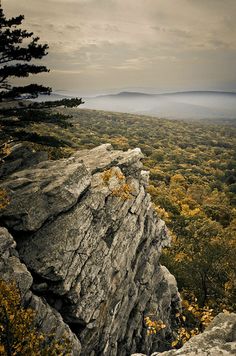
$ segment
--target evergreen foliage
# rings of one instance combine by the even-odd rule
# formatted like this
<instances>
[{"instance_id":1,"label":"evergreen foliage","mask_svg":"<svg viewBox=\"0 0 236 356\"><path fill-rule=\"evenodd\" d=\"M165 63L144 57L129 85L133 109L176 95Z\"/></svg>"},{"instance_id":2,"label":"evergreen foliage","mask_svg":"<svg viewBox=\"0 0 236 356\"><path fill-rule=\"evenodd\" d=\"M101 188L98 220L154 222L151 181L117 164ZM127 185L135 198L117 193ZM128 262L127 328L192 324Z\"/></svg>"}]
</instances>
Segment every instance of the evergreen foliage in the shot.
<instances>
[{"instance_id":1,"label":"evergreen foliage","mask_svg":"<svg viewBox=\"0 0 236 356\"><path fill-rule=\"evenodd\" d=\"M72 125L67 123L68 115L62 115L58 113L53 113L51 109L59 106L74 107L83 104L82 99L75 98L71 99L63 99L59 101L43 102L31 102L25 99L32 99L37 98L39 94L50 94L51 88L36 84L31 84L23 86L14 86L9 82L13 78L22 78L31 75L49 71L47 67L30 63L33 60L41 59L47 55L48 44L38 44L39 37L34 37L33 33L22 29L21 26L24 16L20 15L7 20L5 16L2 8L0 4L0 144L4 146L6 142L18 140L24 141L28 141L54 147L59 147L70 146L69 142L62 139L53 137L50 134L44 135L35 127L32 129L33 124L43 122L58 126L65 129Z\"/></svg>"},{"instance_id":2,"label":"evergreen foliage","mask_svg":"<svg viewBox=\"0 0 236 356\"><path fill-rule=\"evenodd\" d=\"M24 86L12 86L9 82L9 78L16 77L27 77L31 74L36 74L49 71L45 66L29 64L33 59L41 59L47 54L48 44L38 44L39 37L33 37L33 33L22 29L21 28L22 21L24 20L24 16L20 15L9 19L6 18L0 4L0 66L1 64L0 73L0 101L12 99L12 100L19 99L23 97L34 98L40 93L48 94L51 92L51 88L36 84L32 84Z\"/></svg>"}]
</instances>

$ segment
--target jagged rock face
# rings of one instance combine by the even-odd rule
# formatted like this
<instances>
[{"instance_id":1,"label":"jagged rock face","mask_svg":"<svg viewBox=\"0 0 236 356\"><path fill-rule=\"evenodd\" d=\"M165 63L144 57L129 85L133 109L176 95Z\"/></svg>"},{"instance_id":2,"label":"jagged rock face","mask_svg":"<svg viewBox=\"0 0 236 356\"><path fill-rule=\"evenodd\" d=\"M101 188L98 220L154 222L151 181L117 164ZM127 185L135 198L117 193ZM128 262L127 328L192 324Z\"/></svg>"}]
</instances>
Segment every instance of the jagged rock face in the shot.
<instances>
[{"instance_id":1,"label":"jagged rock face","mask_svg":"<svg viewBox=\"0 0 236 356\"><path fill-rule=\"evenodd\" d=\"M18 254L15 249L16 243L13 238L5 228L0 227L0 264L1 278L7 281L11 279L15 281L19 287L22 297L23 295L24 298L32 284L33 279L30 273L27 269L25 265L20 262Z\"/></svg>"},{"instance_id":2,"label":"jagged rock face","mask_svg":"<svg viewBox=\"0 0 236 356\"><path fill-rule=\"evenodd\" d=\"M175 356L179 355L186 356L193 356L197 355L202 356L228 356L236 354L236 313L227 314L221 313L216 316L212 322L206 329L203 333L196 336L190 339L181 349L177 350L171 350L166 352L160 353L155 352L150 356ZM146 356L143 354L134 354L131 356Z\"/></svg>"},{"instance_id":3,"label":"jagged rock face","mask_svg":"<svg viewBox=\"0 0 236 356\"><path fill-rule=\"evenodd\" d=\"M122 356L129 355L133 352L148 352L160 349L171 333L171 321L180 305L180 301L175 281L166 268L158 264L162 247L168 245L170 241L164 222L157 217L145 188L148 183L148 174L142 170L141 160L142 156L140 149L130 150L126 152L114 151L110 145L103 145L91 150L85 150L78 152L70 159L53 162L46 161L30 169L15 173L7 179L3 185L10 195L11 202L1 213L2 222L10 228L17 241L17 247L21 259L34 276L33 289L36 294L44 296L49 304L55 308L78 337L82 345L81 355L92 356ZM153 312L166 324L166 328L154 339L147 336L143 318Z\"/></svg>"},{"instance_id":4,"label":"jagged rock face","mask_svg":"<svg viewBox=\"0 0 236 356\"><path fill-rule=\"evenodd\" d=\"M59 340L62 336L66 336L71 342L73 346L73 355L79 355L81 349L80 342L63 320L60 314L45 301L32 293L30 289L33 281L32 275L28 270L25 264L21 263L18 253L15 248L16 244L13 238L5 228L0 227L0 275L2 280L9 281L15 280L21 294L23 303L25 307L29 307L34 309L36 314L35 317L35 322L36 326L40 327L40 330L47 335L50 334L54 334Z\"/></svg>"},{"instance_id":5,"label":"jagged rock face","mask_svg":"<svg viewBox=\"0 0 236 356\"><path fill-rule=\"evenodd\" d=\"M4 222L7 226L15 231L33 231L39 229L46 220L55 216L67 210L75 204L78 198L90 184L90 177L84 165L72 159L67 160L53 161L47 161L39 163L35 168L31 168L12 174L0 187L8 191L10 202L6 209L1 212L2 218Z\"/></svg>"}]
</instances>

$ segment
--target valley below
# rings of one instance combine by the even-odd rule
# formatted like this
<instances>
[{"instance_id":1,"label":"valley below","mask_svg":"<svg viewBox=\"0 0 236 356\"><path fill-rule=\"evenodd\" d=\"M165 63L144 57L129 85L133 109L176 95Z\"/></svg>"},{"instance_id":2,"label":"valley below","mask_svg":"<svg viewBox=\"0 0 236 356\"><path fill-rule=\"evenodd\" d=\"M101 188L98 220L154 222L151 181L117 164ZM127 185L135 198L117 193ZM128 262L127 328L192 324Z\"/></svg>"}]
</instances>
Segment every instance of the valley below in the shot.
<instances>
[{"instance_id":1,"label":"valley below","mask_svg":"<svg viewBox=\"0 0 236 356\"><path fill-rule=\"evenodd\" d=\"M94 96L84 96L85 102L82 108L89 109L128 113L148 115L164 118L192 120L221 119L236 119L236 92L212 91L196 91L174 92L159 93L159 94L126 91L113 94L106 94ZM71 97L81 95L77 93L63 92L56 92L51 95L50 100L58 100L64 97ZM41 96L38 100L48 100L48 97Z\"/></svg>"},{"instance_id":2,"label":"valley below","mask_svg":"<svg viewBox=\"0 0 236 356\"><path fill-rule=\"evenodd\" d=\"M3 228L1 232L3 276L7 279L14 275L25 297L25 304L37 310L37 321L42 327L43 332L51 332L47 320L51 318L53 327L59 337L66 332L73 347L72 355L129 355L133 352L151 353L181 347L192 337L202 332L218 313L232 313L232 318L221 314L209 331L210 335L217 335L217 330L227 321L227 332L231 333L234 318L236 289L235 285L236 177L236 128L234 119L173 120L135 114L86 109L61 107L53 110L53 115L67 114L67 126L56 122L28 121L20 132L25 138L21 143L9 145L9 150L1 165L1 221L3 226L8 228L12 236ZM190 342L189 347L200 349L202 342L199 334L200 344ZM225 345L226 341L222 339L218 345ZM206 347L206 354L211 348L211 344ZM183 352L190 349L184 346ZM8 199L3 195L6 190Z\"/></svg>"}]
</instances>

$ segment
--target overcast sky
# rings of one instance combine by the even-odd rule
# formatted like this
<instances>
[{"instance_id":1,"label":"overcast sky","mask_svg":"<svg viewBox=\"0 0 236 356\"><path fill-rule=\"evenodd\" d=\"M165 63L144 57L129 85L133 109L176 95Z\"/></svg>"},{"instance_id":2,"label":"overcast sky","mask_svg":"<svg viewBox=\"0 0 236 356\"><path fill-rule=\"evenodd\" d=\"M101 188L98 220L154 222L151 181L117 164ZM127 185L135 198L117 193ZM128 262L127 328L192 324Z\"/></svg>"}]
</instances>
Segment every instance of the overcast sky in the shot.
<instances>
[{"instance_id":1,"label":"overcast sky","mask_svg":"<svg viewBox=\"0 0 236 356\"><path fill-rule=\"evenodd\" d=\"M50 73L41 75L40 80L44 84L52 86L54 90L69 90L83 94L129 89L161 91L186 90L236 90L236 0L2 0L3 8L7 17L14 16L21 14L25 15L24 27L40 37L41 41L49 44L49 55L44 59L44 63L51 69Z\"/></svg>"}]
</instances>

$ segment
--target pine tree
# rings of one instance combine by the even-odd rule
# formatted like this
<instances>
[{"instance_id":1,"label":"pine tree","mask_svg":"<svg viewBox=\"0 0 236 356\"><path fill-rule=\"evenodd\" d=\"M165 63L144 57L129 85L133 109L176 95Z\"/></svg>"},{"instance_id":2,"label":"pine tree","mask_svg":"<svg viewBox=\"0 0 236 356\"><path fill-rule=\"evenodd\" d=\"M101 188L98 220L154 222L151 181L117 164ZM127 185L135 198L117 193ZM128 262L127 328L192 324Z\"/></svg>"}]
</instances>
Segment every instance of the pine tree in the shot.
<instances>
[{"instance_id":1,"label":"pine tree","mask_svg":"<svg viewBox=\"0 0 236 356\"><path fill-rule=\"evenodd\" d=\"M53 124L61 128L65 128L72 127L72 124L67 122L70 116L53 112L52 109L59 106L70 107L74 107L83 104L82 98L63 99L58 101L38 102L34 102L24 99L33 99L37 98L39 94L51 94L51 88L37 84L31 84L23 86L15 86L10 83L11 78L22 78L27 77L32 74L36 74L46 72L50 72L46 66L33 64L31 61L41 59L47 55L48 45L39 43L39 37L34 37L33 32L29 32L21 27L25 16L21 15L7 19L4 14L0 1L0 157L4 146L10 141L27 141L55 147L70 146L69 142L65 143L62 137L55 138L54 136L42 134L39 129L34 126L35 123L40 123Z\"/></svg>"},{"instance_id":2,"label":"pine tree","mask_svg":"<svg viewBox=\"0 0 236 356\"><path fill-rule=\"evenodd\" d=\"M14 86L9 83L9 78L18 77L27 77L31 74L36 74L50 71L44 66L28 63L35 59L41 59L47 55L48 44L38 44L39 37L34 37L33 32L29 32L20 27L25 16L21 15L8 19L5 16L2 8L0 4L0 83L0 101L19 99L23 97L29 98L33 98L37 97L39 93L48 94L51 92L51 88L36 84L32 84L24 86Z\"/></svg>"}]
</instances>

